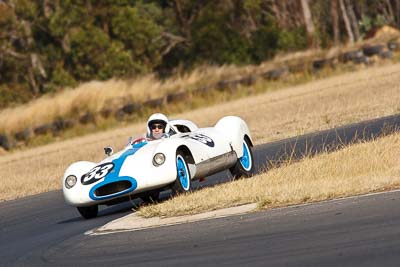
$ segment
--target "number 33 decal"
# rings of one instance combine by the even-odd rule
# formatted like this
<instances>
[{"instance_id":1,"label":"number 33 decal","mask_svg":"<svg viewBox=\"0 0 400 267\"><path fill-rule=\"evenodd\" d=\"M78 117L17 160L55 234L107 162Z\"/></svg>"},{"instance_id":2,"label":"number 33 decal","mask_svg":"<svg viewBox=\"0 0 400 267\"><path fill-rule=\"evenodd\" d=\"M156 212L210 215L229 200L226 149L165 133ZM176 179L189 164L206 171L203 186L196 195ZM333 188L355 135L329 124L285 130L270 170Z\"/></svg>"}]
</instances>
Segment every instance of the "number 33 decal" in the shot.
<instances>
[{"instance_id":1,"label":"number 33 decal","mask_svg":"<svg viewBox=\"0 0 400 267\"><path fill-rule=\"evenodd\" d=\"M110 162L108 163L101 164L95 167L86 174L82 176L81 180L82 184L87 185L93 183L98 180L101 179L111 172L114 167L114 164Z\"/></svg>"}]
</instances>

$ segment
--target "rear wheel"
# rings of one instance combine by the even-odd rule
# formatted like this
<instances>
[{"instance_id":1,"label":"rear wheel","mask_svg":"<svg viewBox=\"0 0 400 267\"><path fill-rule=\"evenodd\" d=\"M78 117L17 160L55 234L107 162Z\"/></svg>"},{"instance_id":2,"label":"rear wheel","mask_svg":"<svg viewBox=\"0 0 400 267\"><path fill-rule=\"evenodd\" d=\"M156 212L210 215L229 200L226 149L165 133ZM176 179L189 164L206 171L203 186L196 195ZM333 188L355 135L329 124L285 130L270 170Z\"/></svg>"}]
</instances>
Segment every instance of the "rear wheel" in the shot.
<instances>
[{"instance_id":1,"label":"rear wheel","mask_svg":"<svg viewBox=\"0 0 400 267\"><path fill-rule=\"evenodd\" d=\"M98 205L93 205L95 206L83 207L77 207L77 208L79 212L85 219L89 219L94 218L98 215Z\"/></svg>"},{"instance_id":2,"label":"rear wheel","mask_svg":"<svg viewBox=\"0 0 400 267\"><path fill-rule=\"evenodd\" d=\"M250 177L254 172L254 159L253 154L252 147L250 143L246 137L243 141L243 154L241 158L239 158L234 166L230 168L230 171L235 180L241 177Z\"/></svg>"},{"instance_id":3,"label":"rear wheel","mask_svg":"<svg viewBox=\"0 0 400 267\"><path fill-rule=\"evenodd\" d=\"M176 162L177 176L175 181L172 187L173 192L176 194L188 192L192 189L191 181L191 177L189 169L183 153L181 152L177 152L176 158Z\"/></svg>"}]
</instances>

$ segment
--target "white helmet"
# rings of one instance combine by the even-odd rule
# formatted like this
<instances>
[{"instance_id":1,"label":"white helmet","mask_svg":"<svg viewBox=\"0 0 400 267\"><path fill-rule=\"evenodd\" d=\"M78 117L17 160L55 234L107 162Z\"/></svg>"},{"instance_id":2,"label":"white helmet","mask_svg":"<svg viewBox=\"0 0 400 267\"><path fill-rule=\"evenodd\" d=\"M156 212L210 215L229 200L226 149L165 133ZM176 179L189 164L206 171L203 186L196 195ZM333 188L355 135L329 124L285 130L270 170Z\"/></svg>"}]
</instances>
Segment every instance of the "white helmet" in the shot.
<instances>
[{"instance_id":1,"label":"white helmet","mask_svg":"<svg viewBox=\"0 0 400 267\"><path fill-rule=\"evenodd\" d=\"M165 127L164 132L168 134L169 133L171 128L167 117L164 114L160 113L155 113L150 116L147 122L147 136L150 137L155 138L152 136L151 125L154 123L161 123L165 125Z\"/></svg>"}]
</instances>

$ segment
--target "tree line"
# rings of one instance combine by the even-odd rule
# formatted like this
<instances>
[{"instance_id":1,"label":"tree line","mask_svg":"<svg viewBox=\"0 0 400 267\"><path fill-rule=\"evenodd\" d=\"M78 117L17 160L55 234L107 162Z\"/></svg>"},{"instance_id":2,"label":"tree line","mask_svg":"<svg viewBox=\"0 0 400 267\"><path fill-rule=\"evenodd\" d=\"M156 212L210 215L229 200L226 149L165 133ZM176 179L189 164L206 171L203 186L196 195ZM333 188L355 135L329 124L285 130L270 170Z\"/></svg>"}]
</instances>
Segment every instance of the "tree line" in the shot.
<instances>
[{"instance_id":1,"label":"tree line","mask_svg":"<svg viewBox=\"0 0 400 267\"><path fill-rule=\"evenodd\" d=\"M385 24L397 27L400 25L400 0L293 0L289 1L273 0L222 0L218 1L204 0L63 0L0 0L0 107L27 101L35 97L51 92L55 92L64 86L74 86L79 82L93 80L104 80L114 77L127 78L146 73L155 72L164 77L178 71L185 71L201 64L256 64L271 58L279 52L292 51L320 47L324 48L343 43L354 42L366 36L373 29Z\"/></svg>"}]
</instances>

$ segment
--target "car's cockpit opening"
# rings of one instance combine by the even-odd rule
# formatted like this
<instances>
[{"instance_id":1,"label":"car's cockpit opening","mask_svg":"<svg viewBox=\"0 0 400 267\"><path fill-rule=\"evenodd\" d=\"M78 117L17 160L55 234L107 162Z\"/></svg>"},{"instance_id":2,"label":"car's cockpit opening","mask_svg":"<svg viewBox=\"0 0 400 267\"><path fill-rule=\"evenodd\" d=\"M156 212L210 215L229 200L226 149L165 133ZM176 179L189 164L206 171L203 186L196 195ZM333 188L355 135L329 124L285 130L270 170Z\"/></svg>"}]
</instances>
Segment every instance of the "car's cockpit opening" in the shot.
<instances>
[{"instance_id":1,"label":"car's cockpit opening","mask_svg":"<svg viewBox=\"0 0 400 267\"><path fill-rule=\"evenodd\" d=\"M177 130L181 133L186 133L191 132L190 128L188 126L182 125L174 125Z\"/></svg>"}]
</instances>

